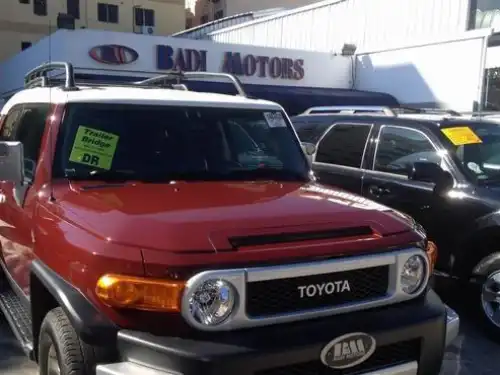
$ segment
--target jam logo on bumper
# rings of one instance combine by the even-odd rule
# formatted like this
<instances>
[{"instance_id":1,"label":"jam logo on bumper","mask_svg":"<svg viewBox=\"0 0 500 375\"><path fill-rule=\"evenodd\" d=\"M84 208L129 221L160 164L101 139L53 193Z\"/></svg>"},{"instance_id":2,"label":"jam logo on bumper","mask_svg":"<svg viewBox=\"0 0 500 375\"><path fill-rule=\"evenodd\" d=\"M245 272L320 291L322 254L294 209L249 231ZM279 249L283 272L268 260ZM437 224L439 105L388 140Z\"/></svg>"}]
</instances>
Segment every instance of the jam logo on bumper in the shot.
<instances>
[{"instance_id":1,"label":"jam logo on bumper","mask_svg":"<svg viewBox=\"0 0 500 375\"><path fill-rule=\"evenodd\" d=\"M94 60L98 62L103 64L114 65L123 65L132 63L138 59L139 55L134 49L125 46L119 45L100 45L92 48L89 52L89 56Z\"/></svg>"},{"instance_id":2,"label":"jam logo on bumper","mask_svg":"<svg viewBox=\"0 0 500 375\"><path fill-rule=\"evenodd\" d=\"M368 360L375 351L376 347L376 341L374 337L365 333L351 333L338 337L327 344L321 352L320 357L323 364L334 369L344 369L356 366Z\"/></svg>"}]
</instances>

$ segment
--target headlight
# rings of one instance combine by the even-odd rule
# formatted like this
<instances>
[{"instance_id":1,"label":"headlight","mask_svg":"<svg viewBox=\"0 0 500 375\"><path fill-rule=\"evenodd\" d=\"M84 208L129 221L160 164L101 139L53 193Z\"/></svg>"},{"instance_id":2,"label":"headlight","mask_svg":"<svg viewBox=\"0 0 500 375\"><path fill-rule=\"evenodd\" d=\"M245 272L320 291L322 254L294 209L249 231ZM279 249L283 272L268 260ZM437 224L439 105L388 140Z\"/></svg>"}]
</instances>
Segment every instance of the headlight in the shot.
<instances>
[{"instance_id":1,"label":"headlight","mask_svg":"<svg viewBox=\"0 0 500 375\"><path fill-rule=\"evenodd\" d=\"M189 301L189 311L193 318L200 324L208 326L215 326L220 324L226 320L232 313L235 305L236 295L235 289L230 283L223 280L206 280L199 285L191 294Z\"/></svg>"},{"instance_id":2,"label":"headlight","mask_svg":"<svg viewBox=\"0 0 500 375\"><path fill-rule=\"evenodd\" d=\"M426 278L426 263L423 257L419 255L413 255L406 261L401 272L400 279L403 291L408 294L412 294L419 290Z\"/></svg>"}]
</instances>

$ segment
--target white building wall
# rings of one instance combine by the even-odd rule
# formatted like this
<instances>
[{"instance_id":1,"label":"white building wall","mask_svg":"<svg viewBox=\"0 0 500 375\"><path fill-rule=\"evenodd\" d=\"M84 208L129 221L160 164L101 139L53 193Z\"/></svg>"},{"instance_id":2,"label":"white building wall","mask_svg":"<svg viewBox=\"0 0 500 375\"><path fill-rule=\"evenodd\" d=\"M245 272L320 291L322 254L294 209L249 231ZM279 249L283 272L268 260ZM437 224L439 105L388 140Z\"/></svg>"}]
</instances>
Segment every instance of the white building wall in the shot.
<instances>
[{"instance_id":1,"label":"white building wall","mask_svg":"<svg viewBox=\"0 0 500 375\"><path fill-rule=\"evenodd\" d=\"M447 35L454 35L466 31L468 25L470 0L326 0L307 6L214 32L210 34L212 40L219 42L320 51L327 52L336 51L345 43L355 43L359 49L386 47L392 45L399 45L415 38L421 39Z\"/></svg>"},{"instance_id":2,"label":"white building wall","mask_svg":"<svg viewBox=\"0 0 500 375\"><path fill-rule=\"evenodd\" d=\"M406 105L429 106L437 106L465 112L474 111L474 103L479 103L481 99L484 69L488 54L487 41L492 29L482 29L465 33L450 40L442 40L410 46L363 53L357 55L356 74L356 88L362 90L370 90L386 92L396 97L398 101Z\"/></svg>"}]
</instances>

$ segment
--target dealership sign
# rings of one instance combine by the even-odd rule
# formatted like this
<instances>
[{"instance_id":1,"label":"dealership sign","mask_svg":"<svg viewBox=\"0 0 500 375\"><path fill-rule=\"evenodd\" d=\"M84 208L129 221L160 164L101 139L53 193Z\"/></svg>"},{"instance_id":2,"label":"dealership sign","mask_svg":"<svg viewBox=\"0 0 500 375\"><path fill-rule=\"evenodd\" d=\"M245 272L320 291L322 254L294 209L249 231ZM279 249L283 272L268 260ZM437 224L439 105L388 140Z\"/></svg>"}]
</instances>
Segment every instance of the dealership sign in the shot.
<instances>
[{"instance_id":1,"label":"dealership sign","mask_svg":"<svg viewBox=\"0 0 500 375\"><path fill-rule=\"evenodd\" d=\"M103 64L114 65L123 65L132 63L138 59L139 55L135 50L129 47L120 45L100 45L92 48L89 52L89 56L94 60L98 62Z\"/></svg>"},{"instance_id":2,"label":"dealership sign","mask_svg":"<svg viewBox=\"0 0 500 375\"><path fill-rule=\"evenodd\" d=\"M241 52L225 51L220 62L220 71L240 76L290 80L301 81L305 76L304 59L294 59L282 56L273 56L239 53ZM167 45L157 45L157 69L162 70L201 71L207 71L207 64L208 50L185 48L177 48Z\"/></svg>"}]
</instances>

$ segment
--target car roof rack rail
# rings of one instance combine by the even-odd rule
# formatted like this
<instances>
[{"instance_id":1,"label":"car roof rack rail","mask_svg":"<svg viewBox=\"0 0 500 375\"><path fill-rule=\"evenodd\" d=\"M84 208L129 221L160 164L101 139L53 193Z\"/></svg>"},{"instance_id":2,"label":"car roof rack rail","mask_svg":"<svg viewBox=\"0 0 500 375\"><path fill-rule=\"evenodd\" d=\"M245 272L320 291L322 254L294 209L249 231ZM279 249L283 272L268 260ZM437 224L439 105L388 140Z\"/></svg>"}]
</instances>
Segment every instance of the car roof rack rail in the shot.
<instances>
[{"instance_id":1,"label":"car roof rack rail","mask_svg":"<svg viewBox=\"0 0 500 375\"><path fill-rule=\"evenodd\" d=\"M389 107L383 106L355 106L341 105L339 106L322 106L312 107L308 109L302 113L303 115L312 114L366 114L381 113L387 116L396 116L394 110Z\"/></svg>"},{"instance_id":2,"label":"car roof rack rail","mask_svg":"<svg viewBox=\"0 0 500 375\"><path fill-rule=\"evenodd\" d=\"M424 108L412 107L403 106L395 108L396 114L426 114L447 115L457 117L462 116L462 113L450 109L436 108Z\"/></svg>"},{"instance_id":3,"label":"car roof rack rail","mask_svg":"<svg viewBox=\"0 0 500 375\"><path fill-rule=\"evenodd\" d=\"M188 87L180 82L195 79L202 79L215 78L224 79L233 84L239 96L248 97L241 82L236 76L226 73L200 72L191 72L171 71L164 74L153 77L142 81L126 83L81 83L87 86L113 86L128 87L132 86L149 87L166 87L174 89L186 91ZM63 89L72 91L80 89L76 85L74 69L72 64L68 62L46 62L28 72L24 78L24 88L61 86L62 75L49 77L48 73L60 70L64 71ZM167 83L175 79L177 83Z\"/></svg>"},{"instance_id":4,"label":"car roof rack rail","mask_svg":"<svg viewBox=\"0 0 500 375\"><path fill-rule=\"evenodd\" d=\"M466 115L473 117L493 116L498 116L500 115L500 111L476 111L472 112L464 112L461 114Z\"/></svg>"},{"instance_id":5,"label":"car roof rack rail","mask_svg":"<svg viewBox=\"0 0 500 375\"><path fill-rule=\"evenodd\" d=\"M27 73L24 78L24 84L25 88L42 87L51 87L49 76L48 78L48 73L59 70L64 70L65 77L64 80L64 90L77 90L76 83L75 85L74 69L72 64L67 62L48 62L40 65Z\"/></svg>"},{"instance_id":6,"label":"car roof rack rail","mask_svg":"<svg viewBox=\"0 0 500 375\"><path fill-rule=\"evenodd\" d=\"M204 72L187 72L173 71L164 74L147 79L142 81L136 82L137 85L144 86L159 86L167 84L167 81L175 79L177 82L177 86L181 85L181 81L186 81L192 79L223 78L227 80L233 84L239 96L248 97L246 93L240 80L235 76L231 74L224 73ZM184 84L182 89L188 89Z\"/></svg>"}]
</instances>

